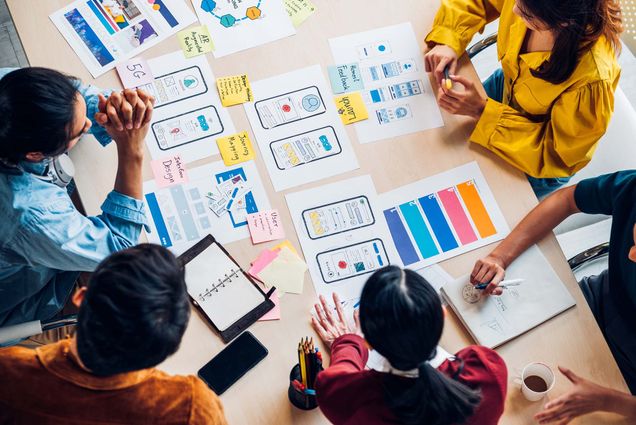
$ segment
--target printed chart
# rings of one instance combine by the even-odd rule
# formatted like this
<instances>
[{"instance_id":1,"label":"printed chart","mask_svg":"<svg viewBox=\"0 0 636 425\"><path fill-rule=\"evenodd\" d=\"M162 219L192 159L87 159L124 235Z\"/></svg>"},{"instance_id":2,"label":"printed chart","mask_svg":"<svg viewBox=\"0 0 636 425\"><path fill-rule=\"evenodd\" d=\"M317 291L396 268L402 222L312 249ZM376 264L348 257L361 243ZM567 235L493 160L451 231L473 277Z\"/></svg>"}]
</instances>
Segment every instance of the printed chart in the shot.
<instances>
[{"instance_id":1,"label":"printed chart","mask_svg":"<svg viewBox=\"0 0 636 425\"><path fill-rule=\"evenodd\" d=\"M287 195L286 199L317 293L327 296L336 291L343 301L359 298L363 285L369 274L382 267L399 261L385 222L376 214L377 197L371 176L365 175L321 187Z\"/></svg>"},{"instance_id":2,"label":"printed chart","mask_svg":"<svg viewBox=\"0 0 636 425\"><path fill-rule=\"evenodd\" d=\"M180 254L208 234L212 234L220 243L227 243L250 237L247 225L247 214L271 209L270 204L254 162L250 161L234 167L227 167L220 161L189 170L188 173L190 181L184 184L158 189L155 180L144 182L144 195L150 214L150 223L151 231L148 235L149 241L160 244ZM242 194L240 202L236 202L234 207L221 216L213 212L210 194L218 187L228 183L240 176L249 189Z\"/></svg>"},{"instance_id":3,"label":"printed chart","mask_svg":"<svg viewBox=\"0 0 636 425\"><path fill-rule=\"evenodd\" d=\"M444 126L428 76L425 71L422 53L410 23L402 24L336 38L329 40L332 53L336 64L347 64L359 69L362 80L362 95L369 112L369 119L354 124L360 143L372 142L437 127Z\"/></svg>"},{"instance_id":4,"label":"printed chart","mask_svg":"<svg viewBox=\"0 0 636 425\"><path fill-rule=\"evenodd\" d=\"M207 25L215 45L214 55L216 58L270 42L295 34L295 30L281 0L192 0L192 3L201 23Z\"/></svg>"},{"instance_id":5,"label":"printed chart","mask_svg":"<svg viewBox=\"0 0 636 425\"><path fill-rule=\"evenodd\" d=\"M196 21L196 17L181 0L77 0L66 7L51 14L50 18L93 76L97 77L114 67L116 63L134 56L149 48Z\"/></svg>"},{"instance_id":6,"label":"printed chart","mask_svg":"<svg viewBox=\"0 0 636 425\"><path fill-rule=\"evenodd\" d=\"M245 103L244 107L274 187L278 191L338 174L358 168L358 164L347 135L332 101L320 66L317 65L252 83L252 87L256 97L254 103Z\"/></svg>"},{"instance_id":7,"label":"printed chart","mask_svg":"<svg viewBox=\"0 0 636 425\"><path fill-rule=\"evenodd\" d=\"M404 265L415 269L433 264L502 239L510 230L476 162L473 162L448 171L399 188L380 196L384 218L388 226L395 246Z\"/></svg>"},{"instance_id":8,"label":"printed chart","mask_svg":"<svg viewBox=\"0 0 636 425\"><path fill-rule=\"evenodd\" d=\"M215 78L204 55L188 59L184 58L182 52L179 51L147 61L155 77L154 82L140 87L154 95L156 100L151 127L146 142L153 159L159 159L171 155L181 155L185 162L191 162L219 153L216 138L235 133L235 129L226 108L222 107L215 86Z\"/></svg>"}]
</instances>

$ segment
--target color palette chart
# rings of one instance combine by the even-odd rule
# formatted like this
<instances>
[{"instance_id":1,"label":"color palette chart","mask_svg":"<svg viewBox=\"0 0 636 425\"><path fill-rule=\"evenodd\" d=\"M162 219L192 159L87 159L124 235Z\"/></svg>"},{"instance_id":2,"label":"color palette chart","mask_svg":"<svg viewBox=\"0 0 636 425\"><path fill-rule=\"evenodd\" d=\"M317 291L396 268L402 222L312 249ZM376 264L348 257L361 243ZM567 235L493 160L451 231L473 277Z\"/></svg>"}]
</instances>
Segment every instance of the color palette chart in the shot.
<instances>
[{"instance_id":1,"label":"color palette chart","mask_svg":"<svg viewBox=\"0 0 636 425\"><path fill-rule=\"evenodd\" d=\"M473 162L423 180L402 187L380 196L383 214L400 258L404 265L411 268L417 268L429 265L480 247L502 239L510 230L477 164Z\"/></svg>"}]
</instances>

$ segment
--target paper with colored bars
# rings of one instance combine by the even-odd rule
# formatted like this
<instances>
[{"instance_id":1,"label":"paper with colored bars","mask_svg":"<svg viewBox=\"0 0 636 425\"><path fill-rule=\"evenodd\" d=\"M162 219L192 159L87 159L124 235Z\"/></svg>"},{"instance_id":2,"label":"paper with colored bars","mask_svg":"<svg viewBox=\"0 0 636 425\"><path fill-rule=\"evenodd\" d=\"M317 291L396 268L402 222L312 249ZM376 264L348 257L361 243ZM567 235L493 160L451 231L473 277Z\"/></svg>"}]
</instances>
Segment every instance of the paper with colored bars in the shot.
<instances>
[{"instance_id":1,"label":"paper with colored bars","mask_svg":"<svg viewBox=\"0 0 636 425\"><path fill-rule=\"evenodd\" d=\"M335 291L344 300L359 298L365 282L374 271L389 264L399 264L399 259L391 240L385 223L378 213L378 200L373 182L369 174L287 195L286 200L317 293L329 297Z\"/></svg>"},{"instance_id":2,"label":"paper with colored bars","mask_svg":"<svg viewBox=\"0 0 636 425\"><path fill-rule=\"evenodd\" d=\"M510 232L508 226L485 179L476 162L473 162L399 188L380 196L383 214L401 260L405 266L415 269L433 264L502 239Z\"/></svg>"}]
</instances>

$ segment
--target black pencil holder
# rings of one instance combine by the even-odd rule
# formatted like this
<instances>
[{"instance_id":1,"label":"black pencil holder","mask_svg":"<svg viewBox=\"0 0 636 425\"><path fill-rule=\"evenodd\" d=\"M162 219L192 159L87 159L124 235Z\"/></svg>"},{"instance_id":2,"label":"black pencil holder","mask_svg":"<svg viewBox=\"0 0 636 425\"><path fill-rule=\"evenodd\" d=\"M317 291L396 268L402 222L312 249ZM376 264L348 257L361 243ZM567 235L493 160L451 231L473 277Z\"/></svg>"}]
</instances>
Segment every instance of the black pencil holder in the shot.
<instances>
[{"instance_id":1,"label":"black pencil holder","mask_svg":"<svg viewBox=\"0 0 636 425\"><path fill-rule=\"evenodd\" d=\"M317 402L316 395L308 394L302 391L297 390L292 384L294 380L301 381L300 365L296 364L292 369L290 373L290 382L288 390L288 397L291 403L296 407L302 410L310 410L314 409L318 406ZM320 370L323 370L321 366Z\"/></svg>"}]
</instances>

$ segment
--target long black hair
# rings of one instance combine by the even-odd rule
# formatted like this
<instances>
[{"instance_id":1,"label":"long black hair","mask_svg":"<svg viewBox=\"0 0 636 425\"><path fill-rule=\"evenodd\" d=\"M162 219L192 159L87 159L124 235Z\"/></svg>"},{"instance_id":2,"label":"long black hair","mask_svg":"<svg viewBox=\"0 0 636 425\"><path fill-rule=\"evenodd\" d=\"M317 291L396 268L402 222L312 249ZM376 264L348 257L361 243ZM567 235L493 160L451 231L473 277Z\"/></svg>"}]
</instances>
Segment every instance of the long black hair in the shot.
<instances>
[{"instance_id":1,"label":"long black hair","mask_svg":"<svg viewBox=\"0 0 636 425\"><path fill-rule=\"evenodd\" d=\"M443 312L439 296L428 282L416 272L394 266L388 266L375 272L365 284L360 301L360 321L363 334L370 345L389 361L395 369L404 370L419 369L419 378L407 379L386 374L384 378L384 397L390 409L405 425L444 425L462 423L471 416L482 398L478 392L434 369L428 362L435 355L437 345L443 330Z\"/></svg>"},{"instance_id":2,"label":"long black hair","mask_svg":"<svg viewBox=\"0 0 636 425\"><path fill-rule=\"evenodd\" d=\"M555 35L555 42L549 59L536 70L531 70L534 76L555 84L563 83L572 75L582 54L589 50L600 37L604 36L617 54L621 46L619 36L623 29L619 0L518 0L517 5L522 15L529 21L537 19L550 28Z\"/></svg>"}]
</instances>

